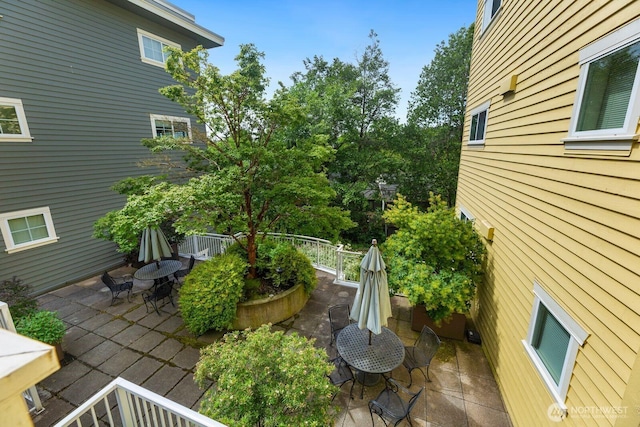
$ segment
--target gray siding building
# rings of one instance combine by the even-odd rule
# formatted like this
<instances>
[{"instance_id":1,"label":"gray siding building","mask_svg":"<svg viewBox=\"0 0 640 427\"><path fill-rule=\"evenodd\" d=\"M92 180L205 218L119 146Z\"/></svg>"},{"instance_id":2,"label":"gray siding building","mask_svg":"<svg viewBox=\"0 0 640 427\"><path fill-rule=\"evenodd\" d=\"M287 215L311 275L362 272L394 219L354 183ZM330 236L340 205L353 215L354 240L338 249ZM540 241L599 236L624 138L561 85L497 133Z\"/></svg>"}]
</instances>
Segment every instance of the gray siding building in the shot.
<instances>
[{"instance_id":1,"label":"gray siding building","mask_svg":"<svg viewBox=\"0 0 640 427\"><path fill-rule=\"evenodd\" d=\"M124 262L113 243L92 238L93 223L107 212L122 207L126 199L109 188L121 178L151 173L136 165L150 153L139 141L162 132L186 132L198 125L179 106L159 94L158 89L173 82L163 67L163 45L179 46L186 51L200 44L206 48L222 46L224 38L196 24L194 16L170 3L160 0L6 0L0 3L0 174L0 281L16 276L32 286L38 294L102 272Z\"/></svg>"}]
</instances>

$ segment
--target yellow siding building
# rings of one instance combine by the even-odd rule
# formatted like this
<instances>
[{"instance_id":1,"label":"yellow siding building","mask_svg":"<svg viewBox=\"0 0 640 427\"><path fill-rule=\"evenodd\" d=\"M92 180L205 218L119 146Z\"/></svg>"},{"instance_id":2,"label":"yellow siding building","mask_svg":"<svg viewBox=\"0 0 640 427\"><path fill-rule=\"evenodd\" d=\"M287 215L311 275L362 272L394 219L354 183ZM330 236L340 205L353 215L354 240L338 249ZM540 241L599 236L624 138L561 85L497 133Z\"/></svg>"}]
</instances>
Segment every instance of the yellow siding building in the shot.
<instances>
[{"instance_id":1,"label":"yellow siding building","mask_svg":"<svg viewBox=\"0 0 640 427\"><path fill-rule=\"evenodd\" d=\"M485 277L472 312L514 426L640 426L640 146L638 142L640 111L640 0L583 1L479 0L473 47L456 207L462 216L472 220L487 242L488 254Z\"/></svg>"}]
</instances>

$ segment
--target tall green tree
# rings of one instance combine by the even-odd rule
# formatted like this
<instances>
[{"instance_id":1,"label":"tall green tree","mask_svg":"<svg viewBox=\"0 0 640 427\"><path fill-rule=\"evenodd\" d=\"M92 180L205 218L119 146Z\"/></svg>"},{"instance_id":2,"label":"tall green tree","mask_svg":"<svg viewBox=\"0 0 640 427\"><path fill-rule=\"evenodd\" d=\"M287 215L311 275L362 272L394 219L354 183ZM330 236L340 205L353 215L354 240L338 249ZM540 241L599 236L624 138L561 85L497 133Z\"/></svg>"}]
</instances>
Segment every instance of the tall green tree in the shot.
<instances>
[{"instance_id":1,"label":"tall green tree","mask_svg":"<svg viewBox=\"0 0 640 427\"><path fill-rule=\"evenodd\" d=\"M473 24L468 27L463 27L451 35L446 43L442 42L436 47L433 61L423 67L416 89L411 93L408 114L408 122L403 133L404 144L400 147L404 161L398 179L400 186L399 191L414 203L426 205L430 192L441 194L450 206L454 204L457 185L457 179L466 105L466 98L474 28Z\"/></svg>"},{"instance_id":2,"label":"tall green tree","mask_svg":"<svg viewBox=\"0 0 640 427\"><path fill-rule=\"evenodd\" d=\"M261 61L264 55L253 45L241 45L237 59L238 69L228 75L221 74L219 69L209 63L207 51L200 47L187 52L172 48L166 68L177 84L159 89L162 94L179 104L207 128L207 134L196 135L193 142L166 136L142 141L144 145L157 153L177 150L184 153L188 167L196 175L186 182L178 183L163 182L149 186L143 191L130 195L123 210L106 215L122 229L133 230L150 224L140 224L139 218L144 217L147 222L172 217L177 232L189 234L214 230L234 236L241 232L246 237L238 241L247 251L251 278L256 276L257 240L264 232L273 231L305 232L317 236L335 239L340 231L351 226L348 213L328 205L336 197L322 168L332 155L333 149L321 138L298 138L293 145L285 129L305 120L305 112L282 86L271 99L266 101L265 92L268 81Z\"/></svg>"},{"instance_id":3,"label":"tall green tree","mask_svg":"<svg viewBox=\"0 0 640 427\"><path fill-rule=\"evenodd\" d=\"M292 92L296 94L300 103L309 108L308 120L300 132L314 132L325 135L327 141L335 151L335 156L327 168L332 187L337 193L335 204L351 211L351 217L358 225L347 238L370 240L374 228L368 198L373 190L377 188L376 179L389 175L392 169L390 151L391 133L396 130L397 122L393 115L399 99L399 90L393 84L389 75L389 64L384 58L377 34L372 30L369 35L370 43L361 55L357 56L355 63L344 62L338 58L329 63L321 57L304 60L305 71L294 74Z\"/></svg>"}]
</instances>

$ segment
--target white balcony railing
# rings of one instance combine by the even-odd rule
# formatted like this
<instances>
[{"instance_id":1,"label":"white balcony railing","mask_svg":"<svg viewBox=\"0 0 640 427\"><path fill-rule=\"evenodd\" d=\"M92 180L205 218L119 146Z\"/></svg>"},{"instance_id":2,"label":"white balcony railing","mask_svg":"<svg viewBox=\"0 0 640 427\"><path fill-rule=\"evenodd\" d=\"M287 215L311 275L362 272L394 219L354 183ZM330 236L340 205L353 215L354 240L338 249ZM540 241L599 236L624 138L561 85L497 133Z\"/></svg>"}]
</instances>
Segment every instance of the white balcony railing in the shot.
<instances>
[{"instance_id":1,"label":"white balcony railing","mask_svg":"<svg viewBox=\"0 0 640 427\"><path fill-rule=\"evenodd\" d=\"M66 417L53 426L56 427L79 427L89 425L93 426L162 427L168 426L185 427L224 427L224 425L146 389L136 385L122 378L117 378Z\"/></svg>"},{"instance_id":2,"label":"white balcony railing","mask_svg":"<svg viewBox=\"0 0 640 427\"><path fill-rule=\"evenodd\" d=\"M313 237L289 234L269 233L269 236L278 240L287 240L308 256L315 268L335 275L334 283L346 286L357 287L359 283L360 270L359 266L364 254L345 250L342 245L333 245L330 241ZM194 255L198 259L207 259L223 252L234 242L234 238L228 235L216 234L204 234L187 237L179 246L178 250L181 256L187 257Z\"/></svg>"}]
</instances>

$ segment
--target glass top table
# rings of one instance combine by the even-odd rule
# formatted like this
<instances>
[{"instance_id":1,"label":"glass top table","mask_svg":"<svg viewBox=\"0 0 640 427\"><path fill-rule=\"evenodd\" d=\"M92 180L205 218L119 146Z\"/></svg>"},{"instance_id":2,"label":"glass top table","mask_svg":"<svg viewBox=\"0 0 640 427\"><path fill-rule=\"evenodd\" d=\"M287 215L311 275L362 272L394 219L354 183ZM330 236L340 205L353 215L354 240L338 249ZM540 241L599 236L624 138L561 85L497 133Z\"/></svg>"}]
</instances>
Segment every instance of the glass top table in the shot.
<instances>
[{"instance_id":1,"label":"glass top table","mask_svg":"<svg viewBox=\"0 0 640 427\"><path fill-rule=\"evenodd\" d=\"M177 260L163 260L158 262L160 263L152 262L142 267L135 272L134 277L140 280L156 280L170 275L179 270L182 266L182 262Z\"/></svg>"},{"instance_id":2,"label":"glass top table","mask_svg":"<svg viewBox=\"0 0 640 427\"><path fill-rule=\"evenodd\" d=\"M371 345L369 345L369 329L359 329L356 323L347 326L339 333L336 342L336 348L341 357L351 366L357 370L366 374L382 374L391 371L397 367L403 362L405 354L404 346L399 337L387 328L383 327L380 334L371 334ZM366 377L362 380L363 386L367 383ZM378 376L374 375L375 381L374 383L378 381Z\"/></svg>"}]
</instances>

